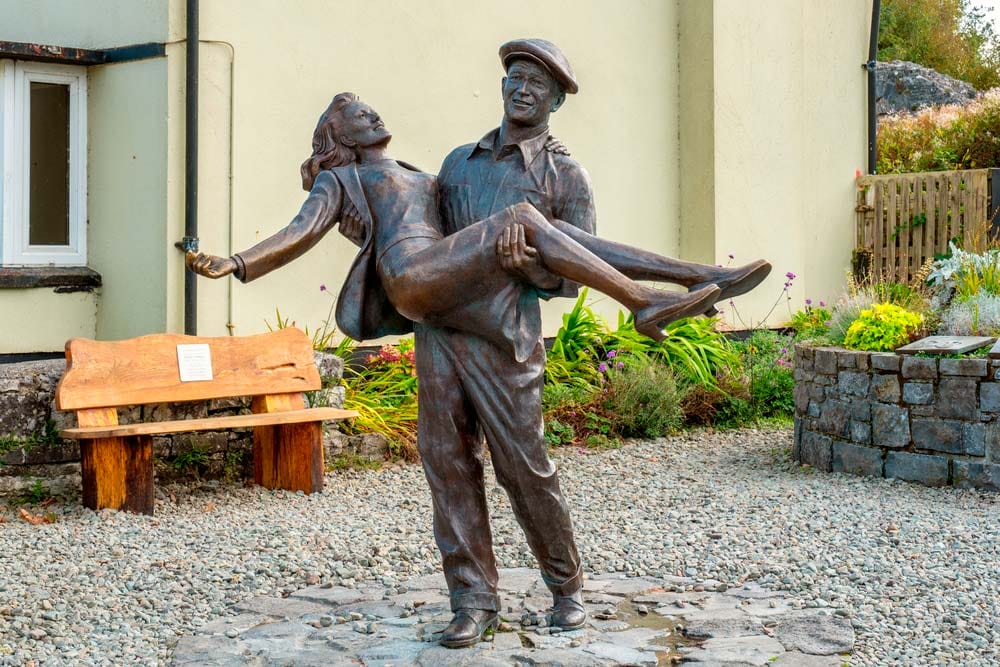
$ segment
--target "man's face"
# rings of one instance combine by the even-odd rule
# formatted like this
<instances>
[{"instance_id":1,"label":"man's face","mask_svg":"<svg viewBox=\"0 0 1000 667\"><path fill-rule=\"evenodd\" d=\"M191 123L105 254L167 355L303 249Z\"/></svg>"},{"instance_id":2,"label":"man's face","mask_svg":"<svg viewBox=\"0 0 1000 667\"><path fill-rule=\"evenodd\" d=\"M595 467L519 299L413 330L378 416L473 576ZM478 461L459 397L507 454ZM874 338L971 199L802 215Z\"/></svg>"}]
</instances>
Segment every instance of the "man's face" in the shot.
<instances>
[{"instance_id":1,"label":"man's face","mask_svg":"<svg viewBox=\"0 0 1000 667\"><path fill-rule=\"evenodd\" d=\"M340 111L335 127L338 140L342 143L349 146L365 147L377 145L388 142L392 135L385 127L379 115L367 104L359 100L351 103Z\"/></svg>"},{"instance_id":2,"label":"man's face","mask_svg":"<svg viewBox=\"0 0 1000 667\"><path fill-rule=\"evenodd\" d=\"M507 71L507 76L502 79L502 92L505 116L508 121L517 125L528 126L539 126L547 123L549 114L560 106L565 97L558 83L544 67L530 60L519 59L512 62Z\"/></svg>"}]
</instances>

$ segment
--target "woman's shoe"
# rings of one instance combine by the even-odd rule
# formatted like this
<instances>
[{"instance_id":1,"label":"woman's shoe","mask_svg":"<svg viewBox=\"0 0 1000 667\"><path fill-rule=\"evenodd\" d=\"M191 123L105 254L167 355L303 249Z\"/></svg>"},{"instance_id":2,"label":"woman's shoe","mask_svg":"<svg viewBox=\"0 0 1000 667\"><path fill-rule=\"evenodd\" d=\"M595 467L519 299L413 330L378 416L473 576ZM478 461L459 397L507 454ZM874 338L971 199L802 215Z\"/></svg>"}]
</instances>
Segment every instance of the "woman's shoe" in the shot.
<instances>
[{"instance_id":1,"label":"woman's shoe","mask_svg":"<svg viewBox=\"0 0 1000 667\"><path fill-rule=\"evenodd\" d=\"M741 267L718 269L718 275L714 276L708 281L691 286L688 292L694 292L703 288L713 283L722 289L717 301L727 300L746 293L761 283L769 274L772 268L771 264L764 260L758 260ZM705 311L705 315L711 317L719 313L713 306Z\"/></svg>"},{"instance_id":2,"label":"woman's shoe","mask_svg":"<svg viewBox=\"0 0 1000 667\"><path fill-rule=\"evenodd\" d=\"M670 296L670 300L665 303L654 304L642 309L635 314L635 327L637 331L657 341L662 341L665 337L663 327L675 320L704 313L718 300L721 289L713 284L691 292L686 295L682 295L675 293L665 293L665 296Z\"/></svg>"}]
</instances>

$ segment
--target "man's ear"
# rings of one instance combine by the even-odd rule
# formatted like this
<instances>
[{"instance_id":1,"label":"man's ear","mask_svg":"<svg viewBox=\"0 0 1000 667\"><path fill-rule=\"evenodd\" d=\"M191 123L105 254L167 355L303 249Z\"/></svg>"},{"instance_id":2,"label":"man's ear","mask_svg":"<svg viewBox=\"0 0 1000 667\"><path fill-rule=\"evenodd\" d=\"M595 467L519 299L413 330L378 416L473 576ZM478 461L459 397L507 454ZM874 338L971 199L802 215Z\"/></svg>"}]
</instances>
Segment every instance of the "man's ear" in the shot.
<instances>
[{"instance_id":1,"label":"man's ear","mask_svg":"<svg viewBox=\"0 0 1000 667\"><path fill-rule=\"evenodd\" d=\"M506 84L507 78L505 75L501 80L501 97L503 97L503 92L505 88Z\"/></svg>"},{"instance_id":2,"label":"man's ear","mask_svg":"<svg viewBox=\"0 0 1000 667\"><path fill-rule=\"evenodd\" d=\"M561 107L565 100L566 96L565 92L561 91L557 97L553 102L550 108L550 112L555 112Z\"/></svg>"}]
</instances>

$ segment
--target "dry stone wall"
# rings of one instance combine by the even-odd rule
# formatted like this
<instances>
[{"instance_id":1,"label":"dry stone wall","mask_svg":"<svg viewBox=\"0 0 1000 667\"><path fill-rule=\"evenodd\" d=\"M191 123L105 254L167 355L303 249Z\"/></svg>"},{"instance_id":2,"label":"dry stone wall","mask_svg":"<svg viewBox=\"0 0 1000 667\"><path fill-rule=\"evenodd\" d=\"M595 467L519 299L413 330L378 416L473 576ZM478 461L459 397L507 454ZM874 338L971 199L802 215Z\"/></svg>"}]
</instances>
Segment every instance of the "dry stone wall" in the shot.
<instances>
[{"instance_id":1,"label":"dry stone wall","mask_svg":"<svg viewBox=\"0 0 1000 667\"><path fill-rule=\"evenodd\" d=\"M795 459L824 471L902 479L934 486L948 485L1000 490L1000 362L981 358L928 358L797 345L795 349Z\"/></svg>"}]
</instances>

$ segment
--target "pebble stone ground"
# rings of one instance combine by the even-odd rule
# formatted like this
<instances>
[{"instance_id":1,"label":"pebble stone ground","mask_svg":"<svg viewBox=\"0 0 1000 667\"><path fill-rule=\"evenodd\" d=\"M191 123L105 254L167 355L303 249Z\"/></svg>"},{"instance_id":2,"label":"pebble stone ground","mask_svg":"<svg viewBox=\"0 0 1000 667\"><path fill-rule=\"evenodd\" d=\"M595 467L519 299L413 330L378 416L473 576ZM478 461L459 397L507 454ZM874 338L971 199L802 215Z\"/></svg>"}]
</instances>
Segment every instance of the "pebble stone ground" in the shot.
<instances>
[{"instance_id":1,"label":"pebble stone ground","mask_svg":"<svg viewBox=\"0 0 1000 667\"><path fill-rule=\"evenodd\" d=\"M716 581L733 588L749 582L779 593L794 608L825 610L852 623L856 638L851 665L1000 665L1000 497L980 491L929 488L888 480L820 474L790 462L791 429L720 432L698 431L664 439L633 442L618 450L596 453L556 452L563 488L572 509L582 558L589 573L659 578L677 576ZM325 493L308 496L210 483L159 487L156 517L82 510L78 495L60 499L44 509L55 513L56 523L36 526L21 521L13 507L2 507L0 530L0 665L146 665L167 663L179 639L238 611L234 606L258 596L282 597L313 585L347 587L374 584L397 589L401 582L438 572L438 557L431 538L429 497L419 465L397 465L380 470L327 474ZM488 488L498 560L504 568L530 567L533 563L501 488Z\"/></svg>"}]
</instances>

